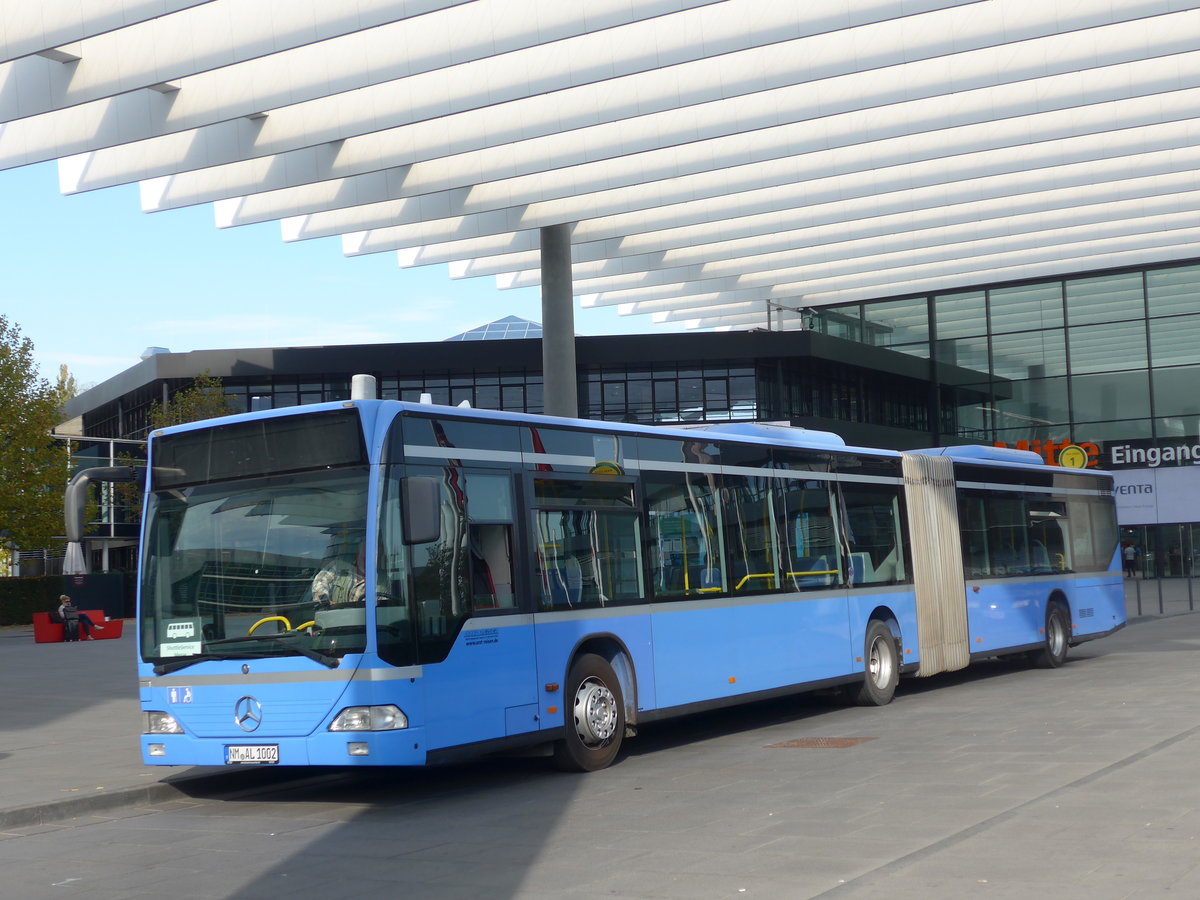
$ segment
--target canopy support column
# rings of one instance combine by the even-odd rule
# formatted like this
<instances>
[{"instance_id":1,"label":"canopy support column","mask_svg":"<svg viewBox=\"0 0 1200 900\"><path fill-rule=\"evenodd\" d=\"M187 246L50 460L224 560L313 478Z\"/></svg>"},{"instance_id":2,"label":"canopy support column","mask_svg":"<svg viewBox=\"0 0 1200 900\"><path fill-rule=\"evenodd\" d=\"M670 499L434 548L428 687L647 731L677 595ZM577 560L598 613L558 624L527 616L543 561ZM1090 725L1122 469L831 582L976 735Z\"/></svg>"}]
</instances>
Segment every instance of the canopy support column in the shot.
<instances>
[{"instance_id":1,"label":"canopy support column","mask_svg":"<svg viewBox=\"0 0 1200 900\"><path fill-rule=\"evenodd\" d=\"M561 224L540 228L540 245L542 298L543 387L545 414L567 417L578 417L576 354L573 318L573 296L571 250L571 225Z\"/></svg>"}]
</instances>

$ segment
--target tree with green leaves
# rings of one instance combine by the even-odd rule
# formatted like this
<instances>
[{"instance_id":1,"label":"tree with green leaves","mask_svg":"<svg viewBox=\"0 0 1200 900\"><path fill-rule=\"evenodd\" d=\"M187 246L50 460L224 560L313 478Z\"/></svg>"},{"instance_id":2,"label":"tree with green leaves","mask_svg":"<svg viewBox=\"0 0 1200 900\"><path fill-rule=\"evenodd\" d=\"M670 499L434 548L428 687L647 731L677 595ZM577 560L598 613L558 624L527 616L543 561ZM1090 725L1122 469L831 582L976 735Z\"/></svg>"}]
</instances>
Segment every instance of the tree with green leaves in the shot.
<instances>
[{"instance_id":1,"label":"tree with green leaves","mask_svg":"<svg viewBox=\"0 0 1200 900\"><path fill-rule=\"evenodd\" d=\"M182 424L231 414L233 411L220 379L206 371L194 377L192 385L173 394L166 405L156 402L152 403L149 415L152 430L173 425Z\"/></svg>"},{"instance_id":2,"label":"tree with green leaves","mask_svg":"<svg viewBox=\"0 0 1200 900\"><path fill-rule=\"evenodd\" d=\"M22 335L18 326L0 315L0 432L0 531L13 546L28 549L49 547L55 534L61 534L63 493L69 472L69 451L66 443L52 439L51 431L58 422L60 409L64 401L64 385L54 386L38 374L32 341Z\"/></svg>"},{"instance_id":3,"label":"tree with green leaves","mask_svg":"<svg viewBox=\"0 0 1200 900\"><path fill-rule=\"evenodd\" d=\"M56 395L60 408L59 412L61 417L61 407L77 395L79 390L76 378L70 373L67 364L61 364L55 390Z\"/></svg>"}]
</instances>

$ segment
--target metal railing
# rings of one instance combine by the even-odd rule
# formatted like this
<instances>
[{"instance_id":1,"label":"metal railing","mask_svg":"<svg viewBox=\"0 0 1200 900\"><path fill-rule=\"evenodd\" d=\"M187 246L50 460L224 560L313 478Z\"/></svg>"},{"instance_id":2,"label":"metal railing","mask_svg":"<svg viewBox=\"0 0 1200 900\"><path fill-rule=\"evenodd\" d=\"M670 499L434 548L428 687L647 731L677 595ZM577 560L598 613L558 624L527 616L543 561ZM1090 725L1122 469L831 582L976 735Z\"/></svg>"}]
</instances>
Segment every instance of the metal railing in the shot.
<instances>
[{"instance_id":1,"label":"metal railing","mask_svg":"<svg viewBox=\"0 0 1200 900\"><path fill-rule=\"evenodd\" d=\"M1126 577L1125 590L1127 613L1128 618L1151 616L1171 615L1195 611L1197 602L1200 598L1200 579L1193 577L1170 577L1156 578Z\"/></svg>"}]
</instances>

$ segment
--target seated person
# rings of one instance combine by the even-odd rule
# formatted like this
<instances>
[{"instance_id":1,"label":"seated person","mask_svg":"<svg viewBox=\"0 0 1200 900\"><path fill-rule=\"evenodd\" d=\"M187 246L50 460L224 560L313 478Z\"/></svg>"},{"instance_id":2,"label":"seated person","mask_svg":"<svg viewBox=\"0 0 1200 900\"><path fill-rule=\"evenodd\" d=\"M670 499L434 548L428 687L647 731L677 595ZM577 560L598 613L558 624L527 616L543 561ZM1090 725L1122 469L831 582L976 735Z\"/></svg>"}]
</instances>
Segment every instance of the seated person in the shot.
<instances>
[{"instance_id":1,"label":"seated person","mask_svg":"<svg viewBox=\"0 0 1200 900\"><path fill-rule=\"evenodd\" d=\"M87 613L79 612L72 602L69 595L60 595L58 608L51 614L51 620L64 625L64 640L70 641L78 639L93 640L92 631L102 631L103 627L95 624ZM77 623L74 627L71 623Z\"/></svg>"},{"instance_id":2,"label":"seated person","mask_svg":"<svg viewBox=\"0 0 1200 900\"><path fill-rule=\"evenodd\" d=\"M326 561L313 580L312 589L312 598L318 609L323 609L365 605L365 573L364 569L365 549L360 546L354 564L343 558L333 558Z\"/></svg>"}]
</instances>

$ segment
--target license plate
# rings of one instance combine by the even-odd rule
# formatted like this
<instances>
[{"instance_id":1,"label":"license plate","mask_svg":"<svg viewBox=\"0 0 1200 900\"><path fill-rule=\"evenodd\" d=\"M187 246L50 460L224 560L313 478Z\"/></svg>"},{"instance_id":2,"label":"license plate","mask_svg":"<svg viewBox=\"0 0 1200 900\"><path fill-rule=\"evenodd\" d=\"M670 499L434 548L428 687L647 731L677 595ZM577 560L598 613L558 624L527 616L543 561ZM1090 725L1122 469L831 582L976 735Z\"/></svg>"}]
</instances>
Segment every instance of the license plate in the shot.
<instances>
[{"instance_id":1,"label":"license plate","mask_svg":"<svg viewBox=\"0 0 1200 900\"><path fill-rule=\"evenodd\" d=\"M225 750L225 761L227 765L247 764L252 765L270 765L279 763L279 750L278 745L226 745Z\"/></svg>"}]
</instances>

